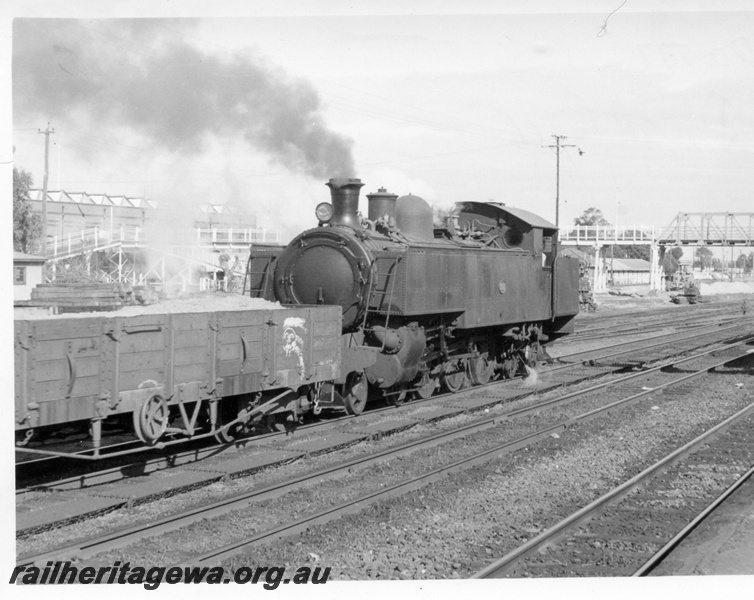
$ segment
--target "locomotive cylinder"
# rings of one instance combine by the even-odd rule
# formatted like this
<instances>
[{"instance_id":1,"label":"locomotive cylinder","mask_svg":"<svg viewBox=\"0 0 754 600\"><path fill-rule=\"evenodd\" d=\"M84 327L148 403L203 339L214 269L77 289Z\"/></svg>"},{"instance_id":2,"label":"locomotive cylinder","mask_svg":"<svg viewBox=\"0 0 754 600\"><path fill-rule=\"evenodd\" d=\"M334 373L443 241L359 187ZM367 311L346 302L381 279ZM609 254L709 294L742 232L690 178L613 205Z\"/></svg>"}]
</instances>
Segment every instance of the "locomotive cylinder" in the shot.
<instances>
[{"instance_id":1,"label":"locomotive cylinder","mask_svg":"<svg viewBox=\"0 0 754 600\"><path fill-rule=\"evenodd\" d=\"M367 367L365 373L370 383L380 388L388 388L394 385L411 382L416 376L420 367L420 360L426 349L426 336L424 328L414 323L397 329L375 328L372 333L380 342L387 341L385 352L377 353L375 364Z\"/></svg>"},{"instance_id":2,"label":"locomotive cylinder","mask_svg":"<svg viewBox=\"0 0 754 600\"><path fill-rule=\"evenodd\" d=\"M358 216L359 191L363 184L360 179L346 178L332 178L326 185L330 187L333 212L332 223L335 225L344 225L355 229L360 227L360 222Z\"/></svg>"},{"instance_id":3,"label":"locomotive cylinder","mask_svg":"<svg viewBox=\"0 0 754 600\"><path fill-rule=\"evenodd\" d=\"M367 195L368 203L368 219L374 222L387 216L388 224L395 226L395 216L397 195L390 193L384 188L379 188L377 192Z\"/></svg>"}]
</instances>

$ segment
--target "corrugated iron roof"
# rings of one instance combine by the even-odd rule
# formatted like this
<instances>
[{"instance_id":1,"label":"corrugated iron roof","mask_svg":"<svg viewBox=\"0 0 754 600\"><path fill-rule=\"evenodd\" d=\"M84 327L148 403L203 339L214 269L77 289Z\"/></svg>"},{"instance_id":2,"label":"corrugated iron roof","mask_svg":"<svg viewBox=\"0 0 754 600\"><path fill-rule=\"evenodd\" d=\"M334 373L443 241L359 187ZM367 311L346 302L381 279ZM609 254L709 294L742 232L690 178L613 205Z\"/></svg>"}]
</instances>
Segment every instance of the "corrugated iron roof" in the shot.
<instances>
[{"instance_id":1,"label":"corrugated iron roof","mask_svg":"<svg viewBox=\"0 0 754 600\"><path fill-rule=\"evenodd\" d=\"M48 191L47 198L48 202L63 203L92 204L102 206L119 206L128 208L133 207L140 208L144 203L151 208L157 208L158 202L154 200L146 200L142 198L134 197L127 197L122 195L112 196L105 194L88 194L84 192L69 193L62 191ZM30 189L28 195L31 200L42 201L42 189Z\"/></svg>"},{"instance_id":2,"label":"corrugated iron roof","mask_svg":"<svg viewBox=\"0 0 754 600\"><path fill-rule=\"evenodd\" d=\"M649 262L642 259L615 258L607 260L612 260L613 264L613 271L651 271L651 266Z\"/></svg>"},{"instance_id":3,"label":"corrugated iron roof","mask_svg":"<svg viewBox=\"0 0 754 600\"><path fill-rule=\"evenodd\" d=\"M13 259L14 263L16 262L33 263L42 263L46 262L45 257L14 251L13 255Z\"/></svg>"},{"instance_id":4,"label":"corrugated iron roof","mask_svg":"<svg viewBox=\"0 0 754 600\"><path fill-rule=\"evenodd\" d=\"M129 208L148 208L159 209L159 201L137 197L128 197L123 195L91 194L84 192L69 193L62 191L48 191L48 202L56 202L90 204L101 206L115 206ZM200 210L205 213L220 214L228 213L236 215L246 215L247 213L243 206L227 204L200 205ZM42 189L29 189L29 199L37 201L42 201Z\"/></svg>"}]
</instances>

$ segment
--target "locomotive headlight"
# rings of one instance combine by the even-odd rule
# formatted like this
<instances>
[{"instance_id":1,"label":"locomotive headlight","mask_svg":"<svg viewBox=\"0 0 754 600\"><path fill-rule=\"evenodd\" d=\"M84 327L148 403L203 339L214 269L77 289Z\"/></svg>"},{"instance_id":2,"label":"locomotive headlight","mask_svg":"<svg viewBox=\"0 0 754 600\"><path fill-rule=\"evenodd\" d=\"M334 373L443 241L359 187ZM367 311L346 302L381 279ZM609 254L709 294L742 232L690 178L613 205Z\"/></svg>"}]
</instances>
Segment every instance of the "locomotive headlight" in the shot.
<instances>
[{"instance_id":1,"label":"locomotive headlight","mask_svg":"<svg viewBox=\"0 0 754 600\"><path fill-rule=\"evenodd\" d=\"M332 218L333 214L333 209L332 204L325 202L319 204L316 208L315 213L317 217L320 222L325 223L329 222Z\"/></svg>"}]
</instances>

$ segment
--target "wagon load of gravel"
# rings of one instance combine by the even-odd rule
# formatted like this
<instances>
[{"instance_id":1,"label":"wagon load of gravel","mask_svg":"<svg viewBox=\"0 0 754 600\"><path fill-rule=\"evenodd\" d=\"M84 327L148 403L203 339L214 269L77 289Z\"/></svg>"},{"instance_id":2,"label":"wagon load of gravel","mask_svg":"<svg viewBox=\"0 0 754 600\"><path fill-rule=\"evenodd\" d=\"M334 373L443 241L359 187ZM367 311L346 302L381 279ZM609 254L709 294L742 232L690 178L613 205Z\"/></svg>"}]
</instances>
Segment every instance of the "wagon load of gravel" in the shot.
<instances>
[{"instance_id":1,"label":"wagon load of gravel","mask_svg":"<svg viewBox=\"0 0 754 600\"><path fill-rule=\"evenodd\" d=\"M284 308L277 302L272 302L259 298L253 298L236 294L198 293L194 295L166 300L147 305L135 305L125 306L115 311L101 312L83 312L59 314L52 314L20 309L14 310L14 318L31 320L49 318L83 318L95 316L118 317L126 317L153 314L189 313L208 312L256 310L275 310Z\"/></svg>"}]
</instances>

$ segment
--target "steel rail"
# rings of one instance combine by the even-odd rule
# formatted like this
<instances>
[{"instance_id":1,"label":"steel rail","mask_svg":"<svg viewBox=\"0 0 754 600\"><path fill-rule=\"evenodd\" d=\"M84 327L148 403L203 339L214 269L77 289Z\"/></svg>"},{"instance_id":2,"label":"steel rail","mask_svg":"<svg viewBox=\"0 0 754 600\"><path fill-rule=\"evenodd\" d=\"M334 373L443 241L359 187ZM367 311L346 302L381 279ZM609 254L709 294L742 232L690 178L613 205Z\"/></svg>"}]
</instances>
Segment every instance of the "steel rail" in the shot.
<instances>
[{"instance_id":1,"label":"steel rail","mask_svg":"<svg viewBox=\"0 0 754 600\"><path fill-rule=\"evenodd\" d=\"M617 328L613 327L608 327L588 333L576 333L572 342L579 342L602 338L608 333L611 335L636 335L647 332L648 333L670 328L676 329L689 326L713 324L730 321L738 317L727 317L719 316L712 319L706 317L697 319L690 321L687 319L667 319L654 323L648 324L640 322L634 325L621 327Z\"/></svg>"},{"instance_id":2,"label":"steel rail","mask_svg":"<svg viewBox=\"0 0 754 600\"><path fill-rule=\"evenodd\" d=\"M246 438L230 444L213 445L206 448L188 450L165 456L161 456L136 463L121 465L86 474L76 475L55 481L26 487L16 490L17 498L35 491L79 489L122 480L129 477L128 471L133 470L140 476L160 470L197 462L220 454L225 451L235 451L239 448L275 437L283 437L285 432L266 434L252 438ZM301 426L298 431L306 431L312 429L327 429L347 419L354 419L354 415L345 415L323 422L318 422ZM406 409L414 408L424 403L439 400L452 394L443 394L405 404ZM571 363L543 370L542 374L579 367L583 363ZM697 334L680 339L683 341L706 335L725 332L728 327L711 332ZM372 415L391 410L395 410L395 406L387 406L369 411ZM508 400L520 399L545 389L526 391ZM643 350L647 348L641 347L607 355L611 357ZM498 380L471 389L477 390L481 388L504 383ZM576 354L595 352L621 345L616 345L581 352ZM570 385L582 382L589 377L570 382ZM639 343L646 340L637 340L626 344ZM648 348L665 345L665 344L654 344ZM556 357L556 361L566 357ZM679 340L671 339L669 343ZM673 334L662 334L666 337ZM554 387L562 387L564 383ZM601 356L602 361L607 357ZM655 336L651 339L664 336Z\"/></svg>"},{"instance_id":3,"label":"steel rail","mask_svg":"<svg viewBox=\"0 0 754 600\"><path fill-rule=\"evenodd\" d=\"M590 327L574 332L573 337L574 341L589 339L596 337L605 332L616 333L614 332L623 333L632 331L650 326L665 324L672 326L676 324L682 324L688 320L690 316L694 321L718 318L723 318L731 313L731 308L735 308L736 304L720 309L711 310L702 314L696 313L692 315L674 315L667 314L655 317L645 320L640 319L623 320L594 327Z\"/></svg>"},{"instance_id":4,"label":"steel rail","mask_svg":"<svg viewBox=\"0 0 754 600\"><path fill-rule=\"evenodd\" d=\"M575 424L587 421L628 402L636 400L661 387L667 387L687 380L692 377L697 377L737 358L728 358L694 374L685 376L650 391L644 391L607 405L587 412L529 435L481 452L473 456L453 462L416 477L342 503L314 514L268 530L248 538L191 558L192 565L222 560L231 557L244 547L306 530L313 525L329 522L344 515L360 511L365 505L380 500L402 495L431 483L453 473L463 471L488 461L495 456L509 453L562 431ZM747 408L754 411L754 403ZM529 411L542 408L538 405Z\"/></svg>"},{"instance_id":5,"label":"steel rail","mask_svg":"<svg viewBox=\"0 0 754 600\"><path fill-rule=\"evenodd\" d=\"M704 520L731 496L736 491L748 481L754 474L754 466L753 466L722 493L702 511L688 524L680 531L666 544L644 563L637 571L632 574L632 577L641 577L646 576L654 569Z\"/></svg>"},{"instance_id":6,"label":"steel rail","mask_svg":"<svg viewBox=\"0 0 754 600\"><path fill-rule=\"evenodd\" d=\"M658 338L665 337L676 336L675 332L670 334L662 334L648 338L626 342L619 344L604 346L595 349L576 352L554 358L553 360L557 362L565 358L569 358L580 354L597 353L603 350L634 344L639 344L646 341L650 341ZM683 337L673 337L669 342L681 342L715 333L725 332L731 329L740 329L740 323L726 327L721 327L718 325L705 325L699 326L699 329L705 329L711 327L717 327L711 332L695 332L691 335ZM593 360L604 360L604 359L663 346L668 342L659 342L634 349L624 350L605 355ZM560 370L571 365L571 364L550 368L547 372Z\"/></svg>"},{"instance_id":7,"label":"steel rail","mask_svg":"<svg viewBox=\"0 0 754 600\"><path fill-rule=\"evenodd\" d=\"M740 301L726 301L717 303L704 303L697 305L692 309L688 305L684 305L672 307L667 304L662 304L663 307L643 311L638 315L647 322L652 322L663 319L669 314L677 314L679 312L687 312L696 316L725 314L731 308L740 307ZM627 318L625 313L615 313L611 314L597 313L586 313L582 320L592 323L602 328L604 322L610 322L607 327L632 322L635 320ZM590 329L598 329L596 327Z\"/></svg>"},{"instance_id":8,"label":"steel rail","mask_svg":"<svg viewBox=\"0 0 754 600\"><path fill-rule=\"evenodd\" d=\"M754 403L752 403L696 438L690 441L628 480L546 530L519 547L472 575L472 579L494 578L507 574L521 561L543 547L555 543L566 535L567 531L587 521L604 510L608 505L622 499L639 486L708 442L743 417L754 411Z\"/></svg>"}]
</instances>

